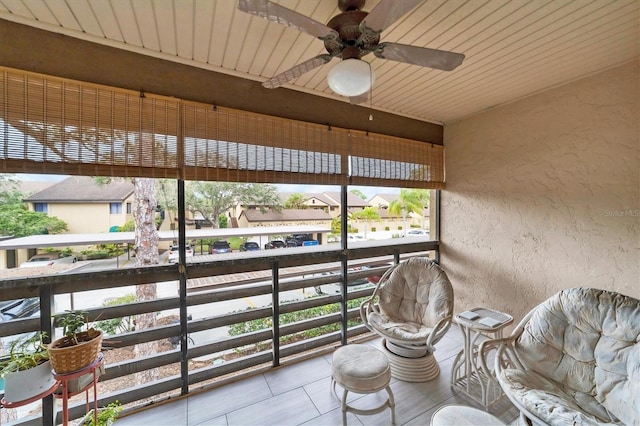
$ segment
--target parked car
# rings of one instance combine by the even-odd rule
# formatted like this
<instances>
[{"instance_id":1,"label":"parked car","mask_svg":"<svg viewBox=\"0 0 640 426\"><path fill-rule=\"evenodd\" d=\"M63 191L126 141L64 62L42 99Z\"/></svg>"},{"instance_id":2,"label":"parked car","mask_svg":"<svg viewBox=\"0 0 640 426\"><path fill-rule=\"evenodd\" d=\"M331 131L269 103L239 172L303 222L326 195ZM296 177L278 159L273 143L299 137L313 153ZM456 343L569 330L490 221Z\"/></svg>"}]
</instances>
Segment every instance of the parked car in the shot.
<instances>
[{"instance_id":1,"label":"parked car","mask_svg":"<svg viewBox=\"0 0 640 426\"><path fill-rule=\"evenodd\" d=\"M286 245L289 247L301 246L306 245L313 245L311 244L305 244L305 242L313 242L317 245L317 241L313 239L311 234L295 234L288 236L285 240Z\"/></svg>"},{"instance_id":2,"label":"parked car","mask_svg":"<svg viewBox=\"0 0 640 426\"><path fill-rule=\"evenodd\" d=\"M273 240L265 244L265 250L268 249L272 249L283 248L287 247L286 243L284 241L280 240Z\"/></svg>"},{"instance_id":3,"label":"parked car","mask_svg":"<svg viewBox=\"0 0 640 426\"><path fill-rule=\"evenodd\" d=\"M179 257L179 246L178 244L174 244L170 247L168 257L168 263L174 263L178 261ZM185 251L186 258L193 257L193 251L190 245L191 244L186 244Z\"/></svg>"},{"instance_id":4,"label":"parked car","mask_svg":"<svg viewBox=\"0 0 640 426\"><path fill-rule=\"evenodd\" d=\"M242 243L240 246L240 251L259 251L260 247L258 243L249 241L248 242Z\"/></svg>"},{"instance_id":5,"label":"parked car","mask_svg":"<svg viewBox=\"0 0 640 426\"><path fill-rule=\"evenodd\" d=\"M48 253L41 253L33 256L27 261L20 264L20 268L34 267L43 266L47 266L55 264L59 264L76 263L78 258L74 255L65 256L61 253L57 252L50 252Z\"/></svg>"},{"instance_id":6,"label":"parked car","mask_svg":"<svg viewBox=\"0 0 640 426\"><path fill-rule=\"evenodd\" d=\"M404 234L405 237L414 236L429 236L429 232L428 230L420 229L411 229Z\"/></svg>"},{"instance_id":7,"label":"parked car","mask_svg":"<svg viewBox=\"0 0 640 426\"><path fill-rule=\"evenodd\" d=\"M35 315L39 315L39 297L34 298L20 299L0 302L0 321L6 321L14 319L27 318Z\"/></svg>"},{"instance_id":8,"label":"parked car","mask_svg":"<svg viewBox=\"0 0 640 426\"><path fill-rule=\"evenodd\" d=\"M218 254L229 253L233 252L228 242L224 240L218 240L220 241L215 241L211 246L211 251L210 249L211 254Z\"/></svg>"},{"instance_id":9,"label":"parked car","mask_svg":"<svg viewBox=\"0 0 640 426\"><path fill-rule=\"evenodd\" d=\"M286 240L285 238L285 243L286 247L298 247L299 245L297 241L297 240L291 238L287 238Z\"/></svg>"}]
</instances>

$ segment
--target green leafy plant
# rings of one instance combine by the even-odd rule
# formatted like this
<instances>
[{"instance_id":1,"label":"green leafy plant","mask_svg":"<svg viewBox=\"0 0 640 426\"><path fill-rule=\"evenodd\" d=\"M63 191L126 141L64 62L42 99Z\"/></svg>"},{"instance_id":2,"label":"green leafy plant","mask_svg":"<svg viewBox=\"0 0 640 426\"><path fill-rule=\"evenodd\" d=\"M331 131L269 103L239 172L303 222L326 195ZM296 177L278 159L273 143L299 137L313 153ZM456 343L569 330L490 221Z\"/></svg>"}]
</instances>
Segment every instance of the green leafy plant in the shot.
<instances>
[{"instance_id":1,"label":"green leafy plant","mask_svg":"<svg viewBox=\"0 0 640 426\"><path fill-rule=\"evenodd\" d=\"M10 346L7 359L0 361L0 378L8 374L29 369L35 367L49 359L49 354L43 340L47 333L41 332L28 336L24 336L13 341Z\"/></svg>"},{"instance_id":2,"label":"green leafy plant","mask_svg":"<svg viewBox=\"0 0 640 426\"><path fill-rule=\"evenodd\" d=\"M280 324L283 325L318 317L340 311L340 305L336 303L283 314L280 315ZM267 317L240 323L234 324L229 327L229 335L234 336L257 331L273 327L271 317ZM341 326L338 324L331 324L307 330L294 335L281 337L281 343L286 343L288 339L295 339L295 336L300 336L304 338L308 338L317 336L338 330ZM359 307L361 302L366 298L351 299L346 303L349 309ZM349 327L355 326L361 322L359 319L347 321ZM248 308L247 310L256 309L254 308Z\"/></svg>"},{"instance_id":3,"label":"green leafy plant","mask_svg":"<svg viewBox=\"0 0 640 426\"><path fill-rule=\"evenodd\" d=\"M134 330L134 316L128 316L126 317L121 317L98 321L95 327L110 335L132 331ZM135 301L135 294L129 292L129 294L103 302L102 306L111 306L127 304Z\"/></svg>"},{"instance_id":4,"label":"green leafy plant","mask_svg":"<svg viewBox=\"0 0 640 426\"><path fill-rule=\"evenodd\" d=\"M119 401L115 401L102 408L98 409L97 423L96 425L95 421L92 409L83 419L81 425L85 426L103 426L112 425L115 421L123 408Z\"/></svg>"},{"instance_id":5,"label":"green leafy plant","mask_svg":"<svg viewBox=\"0 0 640 426\"><path fill-rule=\"evenodd\" d=\"M88 326L86 318L86 312L66 310L65 312L54 316L57 325L63 328L63 332L64 336L57 347L68 347L77 345L83 342L88 341L99 335L100 332L91 327Z\"/></svg>"}]
</instances>

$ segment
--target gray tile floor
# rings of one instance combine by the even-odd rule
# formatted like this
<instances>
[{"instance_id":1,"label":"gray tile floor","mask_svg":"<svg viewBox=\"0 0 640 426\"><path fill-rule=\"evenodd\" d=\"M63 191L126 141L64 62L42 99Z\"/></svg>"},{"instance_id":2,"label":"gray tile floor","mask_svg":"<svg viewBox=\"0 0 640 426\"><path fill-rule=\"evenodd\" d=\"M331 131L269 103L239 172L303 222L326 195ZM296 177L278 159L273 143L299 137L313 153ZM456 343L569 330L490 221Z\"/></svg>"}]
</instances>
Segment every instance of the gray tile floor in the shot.
<instances>
[{"instance_id":1,"label":"gray tile floor","mask_svg":"<svg viewBox=\"0 0 640 426\"><path fill-rule=\"evenodd\" d=\"M222 425L338 425L342 423L340 406L330 389L331 354L325 354L293 365L289 365L212 390L122 417L116 422L116 426L139 425ZM436 345L435 355L441 370L440 375L432 381L421 383L409 383L392 378L391 387L396 403L396 425L421 426L428 425L433 413L442 406L452 404L481 407L449 384L452 364L456 355L463 347L462 335L457 326L453 325L446 336ZM348 425L387 425L391 422L389 409L380 413L366 416L348 413ZM359 408L369 408L381 404L386 398L386 391L375 394L362 395L350 393L349 403ZM515 423L518 412L505 397L489 411L506 423ZM379 345L380 340L373 340L362 344Z\"/></svg>"}]
</instances>

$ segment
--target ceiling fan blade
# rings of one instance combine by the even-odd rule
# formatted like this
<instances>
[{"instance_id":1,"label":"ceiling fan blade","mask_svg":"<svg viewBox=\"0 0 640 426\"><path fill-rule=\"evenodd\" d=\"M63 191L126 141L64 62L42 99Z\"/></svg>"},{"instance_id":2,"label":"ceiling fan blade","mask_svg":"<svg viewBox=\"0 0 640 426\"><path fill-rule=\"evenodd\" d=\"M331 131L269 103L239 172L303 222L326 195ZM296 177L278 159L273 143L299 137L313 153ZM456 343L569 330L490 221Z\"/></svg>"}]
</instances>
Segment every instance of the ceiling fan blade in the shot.
<instances>
[{"instance_id":1,"label":"ceiling fan blade","mask_svg":"<svg viewBox=\"0 0 640 426\"><path fill-rule=\"evenodd\" d=\"M396 21L419 4L425 0L404 0L400 1L396 0L381 0L371 11L360 24L360 29L362 33L370 31L378 34L387 28Z\"/></svg>"},{"instance_id":2,"label":"ceiling fan blade","mask_svg":"<svg viewBox=\"0 0 640 426\"><path fill-rule=\"evenodd\" d=\"M239 0L238 5L238 9L244 12L287 26L292 27L322 39L338 39L339 35L336 31L313 19L267 0Z\"/></svg>"},{"instance_id":3,"label":"ceiling fan blade","mask_svg":"<svg viewBox=\"0 0 640 426\"><path fill-rule=\"evenodd\" d=\"M284 84L299 77L303 74L329 62L333 56L328 54L322 54L296 65L293 67L281 73L262 83L262 86L269 89L273 89L279 87Z\"/></svg>"},{"instance_id":4,"label":"ceiling fan blade","mask_svg":"<svg viewBox=\"0 0 640 426\"><path fill-rule=\"evenodd\" d=\"M376 48L374 55L379 58L397 61L446 71L450 71L456 68L463 62L465 55L458 53L395 43L380 43Z\"/></svg>"}]
</instances>

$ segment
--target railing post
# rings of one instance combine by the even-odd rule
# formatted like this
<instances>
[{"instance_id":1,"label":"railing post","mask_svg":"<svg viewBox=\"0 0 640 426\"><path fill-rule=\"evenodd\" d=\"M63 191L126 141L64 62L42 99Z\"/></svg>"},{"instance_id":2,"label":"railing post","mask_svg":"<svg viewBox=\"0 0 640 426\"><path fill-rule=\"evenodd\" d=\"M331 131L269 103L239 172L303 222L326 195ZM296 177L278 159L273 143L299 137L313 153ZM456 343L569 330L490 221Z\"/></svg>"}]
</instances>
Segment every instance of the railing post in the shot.
<instances>
[{"instance_id":1,"label":"railing post","mask_svg":"<svg viewBox=\"0 0 640 426\"><path fill-rule=\"evenodd\" d=\"M348 281L347 277L348 271L348 235L347 237L348 224L347 220L348 210L347 206L348 202L348 194L346 185L342 185L341 190L341 246L342 250L341 259L341 345L347 345L347 330L348 326L347 322L348 308L347 310L348 294Z\"/></svg>"},{"instance_id":2,"label":"railing post","mask_svg":"<svg viewBox=\"0 0 640 426\"><path fill-rule=\"evenodd\" d=\"M187 284L186 255L185 251L186 243L185 206L185 183L183 179L178 179L177 184L178 208L178 225L179 247L179 288L178 292L180 305L179 309L180 323L180 336L181 362L180 360L182 382L181 391L182 395L188 394L189 390L188 351L188 326L187 297Z\"/></svg>"},{"instance_id":3,"label":"railing post","mask_svg":"<svg viewBox=\"0 0 640 426\"><path fill-rule=\"evenodd\" d=\"M436 190L436 201L435 205L436 209L436 219L435 226L436 224L435 234L435 238L438 242L440 240L441 224L440 218L441 216L441 190ZM435 257L434 261L438 264L440 264L440 256L439 243L436 250Z\"/></svg>"},{"instance_id":4,"label":"railing post","mask_svg":"<svg viewBox=\"0 0 640 426\"><path fill-rule=\"evenodd\" d=\"M46 284L39 287L40 309L40 330L46 334L44 341L44 343L51 343L53 339L53 326L54 298L51 284ZM55 406L54 402L53 395L49 395L42 400L42 424L46 426L54 425L54 410Z\"/></svg>"},{"instance_id":5,"label":"railing post","mask_svg":"<svg viewBox=\"0 0 640 426\"><path fill-rule=\"evenodd\" d=\"M272 313L273 335L273 366L275 367L280 365L280 356L279 339L280 335L279 318L279 264L278 260L274 260L272 266Z\"/></svg>"}]
</instances>

